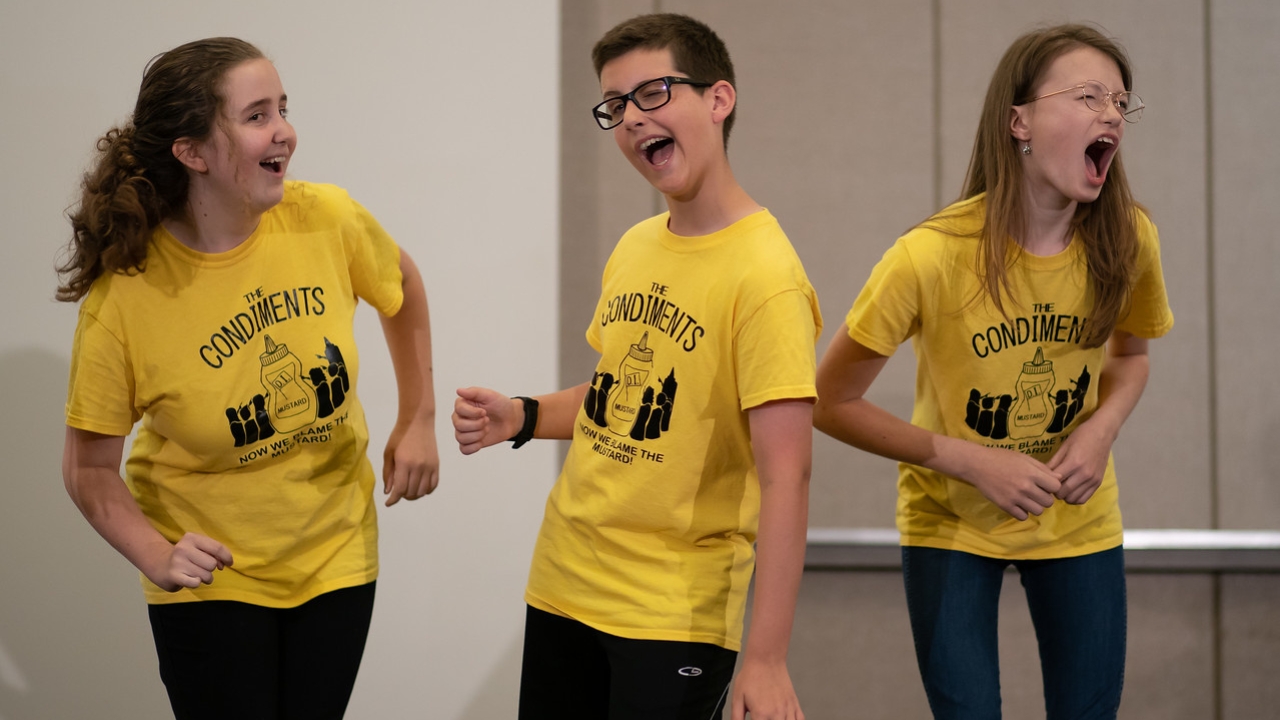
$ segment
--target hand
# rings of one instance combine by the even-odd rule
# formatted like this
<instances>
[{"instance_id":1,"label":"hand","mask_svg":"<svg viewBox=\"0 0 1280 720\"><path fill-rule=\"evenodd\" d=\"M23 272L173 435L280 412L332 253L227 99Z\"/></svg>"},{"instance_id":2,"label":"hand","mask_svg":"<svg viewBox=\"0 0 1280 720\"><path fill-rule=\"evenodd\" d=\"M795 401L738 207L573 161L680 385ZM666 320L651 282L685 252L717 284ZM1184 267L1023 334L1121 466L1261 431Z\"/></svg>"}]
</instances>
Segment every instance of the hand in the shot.
<instances>
[{"instance_id":1,"label":"hand","mask_svg":"<svg viewBox=\"0 0 1280 720\"><path fill-rule=\"evenodd\" d=\"M1054 495L1068 503L1079 505L1088 501L1103 481L1112 445L1116 436L1090 420L1083 423L1072 432L1048 463L1048 467L1059 474L1062 479L1062 486Z\"/></svg>"},{"instance_id":2,"label":"hand","mask_svg":"<svg viewBox=\"0 0 1280 720\"><path fill-rule=\"evenodd\" d=\"M213 572L233 565L233 559L229 550L220 543L206 536L188 532L177 544L172 545L162 560L162 567L146 574L149 580L167 592L175 592L182 588L195 588L213 582Z\"/></svg>"},{"instance_id":3,"label":"hand","mask_svg":"<svg viewBox=\"0 0 1280 720\"><path fill-rule=\"evenodd\" d=\"M979 452L972 462L971 470L962 477L973 485L988 499L1017 520L1026 520L1030 514L1039 516L1054 503L1055 495L1061 488L1061 474L1035 459L1018 452L1001 448L992 448L974 445Z\"/></svg>"},{"instance_id":4,"label":"hand","mask_svg":"<svg viewBox=\"0 0 1280 720\"><path fill-rule=\"evenodd\" d=\"M524 423L523 402L518 403L506 396L486 388L470 387L458 389L452 419L459 448L464 455L473 454L481 449L507 440L516 434Z\"/></svg>"},{"instance_id":5,"label":"hand","mask_svg":"<svg viewBox=\"0 0 1280 720\"><path fill-rule=\"evenodd\" d=\"M754 720L805 720L787 670L785 663L774 663L756 662L749 656L744 659L742 669L733 683L732 706L732 720L744 720L748 712Z\"/></svg>"},{"instance_id":6,"label":"hand","mask_svg":"<svg viewBox=\"0 0 1280 720\"><path fill-rule=\"evenodd\" d=\"M389 507L397 503L402 498L412 501L431 493L437 487L439 478L439 459L434 427L434 416L402 422L398 422L389 437L384 453L383 472L384 494L390 495L384 504Z\"/></svg>"}]
</instances>

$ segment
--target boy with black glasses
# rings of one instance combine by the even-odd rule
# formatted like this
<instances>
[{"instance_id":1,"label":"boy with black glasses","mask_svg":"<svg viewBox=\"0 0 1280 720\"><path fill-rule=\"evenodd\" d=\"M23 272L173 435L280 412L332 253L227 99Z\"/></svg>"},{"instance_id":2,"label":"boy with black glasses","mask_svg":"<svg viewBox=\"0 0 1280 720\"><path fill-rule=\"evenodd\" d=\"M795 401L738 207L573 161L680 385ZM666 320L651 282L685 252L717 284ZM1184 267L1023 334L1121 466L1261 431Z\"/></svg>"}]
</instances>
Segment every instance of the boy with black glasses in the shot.
<instances>
[{"instance_id":1,"label":"boy with black glasses","mask_svg":"<svg viewBox=\"0 0 1280 720\"><path fill-rule=\"evenodd\" d=\"M452 421L464 455L509 439L518 446L532 437L572 439L568 457L547 505L529 578L520 718L594 719L719 718L733 674L757 544L759 557L752 625L732 700L733 718L803 719L785 663L804 554L814 386L814 344L822 326L816 295L779 223L739 186L727 162L726 147L736 100L732 63L722 41L706 25L685 16L662 14L636 17L608 31L592 51L604 98L592 111L601 128L611 130L623 155L666 199L669 211L638 224L622 237L604 270L602 292L586 339L602 355L590 383L536 398L511 398L483 388L459 389Z\"/></svg>"}]
</instances>

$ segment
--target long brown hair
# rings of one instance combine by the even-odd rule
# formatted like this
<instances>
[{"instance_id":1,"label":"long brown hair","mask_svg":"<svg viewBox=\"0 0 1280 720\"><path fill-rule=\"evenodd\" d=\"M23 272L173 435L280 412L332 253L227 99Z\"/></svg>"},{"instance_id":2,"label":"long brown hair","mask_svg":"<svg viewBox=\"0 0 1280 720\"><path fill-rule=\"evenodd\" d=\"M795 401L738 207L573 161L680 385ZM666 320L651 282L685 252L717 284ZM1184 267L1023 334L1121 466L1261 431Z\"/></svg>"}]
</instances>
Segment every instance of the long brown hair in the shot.
<instances>
[{"instance_id":1,"label":"long brown hair","mask_svg":"<svg viewBox=\"0 0 1280 720\"><path fill-rule=\"evenodd\" d=\"M1027 217L1021 200L1023 175L1017 142L1009 130L1009 108L1027 102L1054 60L1072 50L1086 46L1100 51L1117 63L1125 89L1133 89L1130 60L1119 45L1090 25L1064 24L1027 33L1012 43L996 68L988 88L961 199L967 199L985 193L985 218L981 229L977 265L983 295L991 299L997 310L1005 315L1004 296L1012 297L1008 271L1022 249L1012 239L1025 234ZM1138 251L1137 216L1143 209L1133 200L1118 149L1097 200L1078 204L1071 224L1083 243L1088 275L1094 294L1088 333L1082 340L1085 347L1103 346L1128 307ZM945 211L923 224L938 227L945 219Z\"/></svg>"},{"instance_id":2,"label":"long brown hair","mask_svg":"<svg viewBox=\"0 0 1280 720\"><path fill-rule=\"evenodd\" d=\"M173 143L181 137L201 141L209 138L222 106L221 85L226 73L244 61L265 57L255 46L237 38L219 37L191 42L154 57L145 70L132 118L121 127L111 129L96 141L98 156L92 168L83 176L81 201L68 213L72 226L72 237L58 270L62 281L56 293L57 300L75 302L84 296L98 277L108 273L132 273L144 270L149 239L155 226L185 205L188 191L188 171L172 154Z\"/></svg>"}]
</instances>

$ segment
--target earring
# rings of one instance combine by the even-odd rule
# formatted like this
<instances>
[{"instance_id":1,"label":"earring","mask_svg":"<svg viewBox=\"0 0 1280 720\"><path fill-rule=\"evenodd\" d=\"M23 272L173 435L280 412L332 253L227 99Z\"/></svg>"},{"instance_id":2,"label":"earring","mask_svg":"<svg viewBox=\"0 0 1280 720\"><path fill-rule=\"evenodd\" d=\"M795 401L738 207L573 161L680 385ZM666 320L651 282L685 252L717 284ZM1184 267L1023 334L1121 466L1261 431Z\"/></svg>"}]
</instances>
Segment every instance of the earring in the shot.
<instances>
[{"instance_id":1,"label":"earring","mask_svg":"<svg viewBox=\"0 0 1280 720\"><path fill-rule=\"evenodd\" d=\"M1030 155L1032 151L1028 140L1024 145L1021 150L1022 154L1026 155Z\"/></svg>"}]
</instances>

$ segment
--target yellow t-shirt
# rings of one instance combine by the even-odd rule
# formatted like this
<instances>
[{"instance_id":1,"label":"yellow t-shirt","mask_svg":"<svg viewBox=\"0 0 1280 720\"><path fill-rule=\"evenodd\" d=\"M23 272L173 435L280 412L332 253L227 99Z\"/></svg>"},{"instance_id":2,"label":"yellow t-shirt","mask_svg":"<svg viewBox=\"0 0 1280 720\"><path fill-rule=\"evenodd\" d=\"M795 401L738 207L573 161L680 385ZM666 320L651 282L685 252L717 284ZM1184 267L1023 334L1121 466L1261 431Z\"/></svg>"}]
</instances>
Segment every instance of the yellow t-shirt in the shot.
<instances>
[{"instance_id":1,"label":"yellow t-shirt","mask_svg":"<svg viewBox=\"0 0 1280 720\"><path fill-rule=\"evenodd\" d=\"M746 411L769 401L815 397L814 353L821 322L817 298L794 251L775 219L763 209L716 233L700 237L679 237L667 230L667 213L639 223L621 238L604 270L601 295L586 339L602 355L575 424L574 435L562 473L550 495L534 555L526 599L533 607L566 616L617 637L711 643L734 650L739 649L746 592L753 568L760 495Z\"/></svg>"},{"instance_id":2,"label":"yellow t-shirt","mask_svg":"<svg viewBox=\"0 0 1280 720\"><path fill-rule=\"evenodd\" d=\"M284 200L264 215L258 228L242 245L222 254L203 254L185 247L161 227L154 232L143 273L99 277L82 304L73 349L66 417L69 426L109 435L126 436L137 421L142 423L126 464L126 481L143 512L162 535L176 543L187 531L207 535L230 548L235 565L215 574L214 584L167 594L143 577L146 602L158 604L205 600L233 600L271 607L294 607L326 591L372 582L378 571L372 468L366 456L368 432L356 391L358 364L352 323L358 297L388 316L397 312L403 299L398 248L373 217L338 187L287 181Z\"/></svg>"},{"instance_id":3,"label":"yellow t-shirt","mask_svg":"<svg viewBox=\"0 0 1280 720\"><path fill-rule=\"evenodd\" d=\"M927 228L914 228L885 253L846 318L851 339L887 357L910 336L918 362L912 423L934 432L990 446L1011 449L1047 462L1077 425L1090 417L1098 402L1098 377L1105 360L1105 347L1086 349L1082 344L1094 295L1088 280L1082 241L1077 237L1058 255L1044 257L1021 253L1009 274L1014 302L1005 301L1006 320L987 299L971 303L980 290L975 263L979 239L965 236L981 226L984 210L983 195L953 205L940 213L956 231L954 235ZM904 545L959 550L990 557L1028 559L1077 556L1116 547L1123 541L1116 477L1109 457L1104 481L1089 501L1080 506L1057 501L1041 515L1020 522L997 507L971 485L915 465L900 463L897 523ZM1147 339L1164 335L1173 325L1162 274L1156 228L1144 214L1138 213L1140 248L1131 307L1116 328Z\"/></svg>"}]
</instances>

